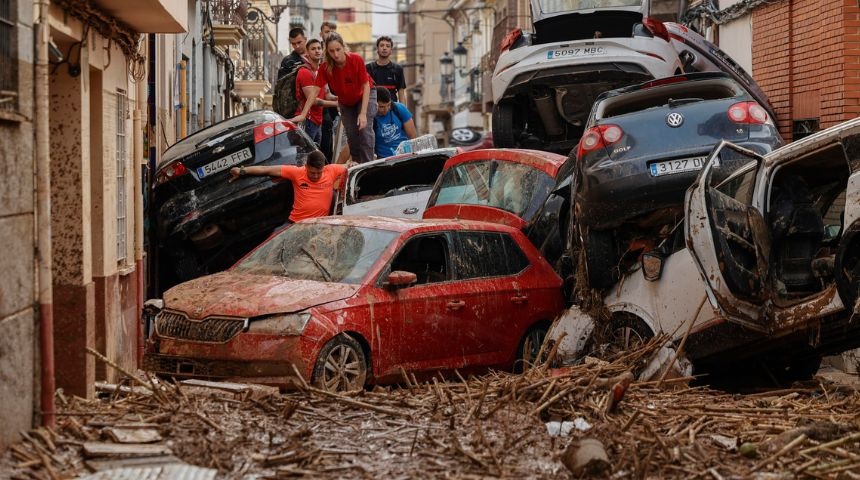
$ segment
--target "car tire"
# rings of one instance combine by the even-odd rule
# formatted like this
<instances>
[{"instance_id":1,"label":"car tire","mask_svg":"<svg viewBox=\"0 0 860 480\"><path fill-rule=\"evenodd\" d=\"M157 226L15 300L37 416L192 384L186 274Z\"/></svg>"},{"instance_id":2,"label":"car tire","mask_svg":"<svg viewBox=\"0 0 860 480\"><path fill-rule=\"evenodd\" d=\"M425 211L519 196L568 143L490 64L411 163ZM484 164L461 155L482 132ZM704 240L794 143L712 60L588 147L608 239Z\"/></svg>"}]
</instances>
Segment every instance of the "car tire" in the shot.
<instances>
[{"instance_id":1,"label":"car tire","mask_svg":"<svg viewBox=\"0 0 860 480\"><path fill-rule=\"evenodd\" d=\"M338 392L355 390L363 388L369 375L367 357L358 341L346 334L340 334L324 345L314 366L312 378L312 383L318 388L331 392Z\"/></svg>"},{"instance_id":2,"label":"car tire","mask_svg":"<svg viewBox=\"0 0 860 480\"><path fill-rule=\"evenodd\" d=\"M857 304L860 293L860 221L856 221L843 233L835 262L836 268L835 277L837 288L843 303L849 311L854 308Z\"/></svg>"},{"instance_id":3,"label":"car tire","mask_svg":"<svg viewBox=\"0 0 860 480\"><path fill-rule=\"evenodd\" d=\"M649 341L654 335L649 326L639 318L629 314L615 314L611 321L607 340L612 346L620 351L625 351L641 347Z\"/></svg>"},{"instance_id":4,"label":"car tire","mask_svg":"<svg viewBox=\"0 0 860 480\"><path fill-rule=\"evenodd\" d=\"M516 142L514 128L514 116L515 112L514 105L510 103L498 103L493 107L492 122L493 140L494 148L516 148Z\"/></svg>"},{"instance_id":5,"label":"car tire","mask_svg":"<svg viewBox=\"0 0 860 480\"><path fill-rule=\"evenodd\" d=\"M818 355L814 356L792 361L779 375L781 381L787 385L797 381L806 381L812 379L821 367L822 357Z\"/></svg>"},{"instance_id":6,"label":"car tire","mask_svg":"<svg viewBox=\"0 0 860 480\"><path fill-rule=\"evenodd\" d=\"M481 137L479 133L469 128L459 128L452 130L449 140L451 144L456 145L468 146L477 143Z\"/></svg>"},{"instance_id":7,"label":"car tire","mask_svg":"<svg viewBox=\"0 0 860 480\"><path fill-rule=\"evenodd\" d=\"M585 277L589 287L599 289L609 288L619 280L620 274L618 266L619 256L613 231L604 231L587 229L581 235L585 265Z\"/></svg>"},{"instance_id":8,"label":"car tire","mask_svg":"<svg viewBox=\"0 0 860 480\"><path fill-rule=\"evenodd\" d=\"M514 365L514 372L520 373L534 365L547 334L549 328L544 324L539 324L528 329L521 340L520 340Z\"/></svg>"}]
</instances>

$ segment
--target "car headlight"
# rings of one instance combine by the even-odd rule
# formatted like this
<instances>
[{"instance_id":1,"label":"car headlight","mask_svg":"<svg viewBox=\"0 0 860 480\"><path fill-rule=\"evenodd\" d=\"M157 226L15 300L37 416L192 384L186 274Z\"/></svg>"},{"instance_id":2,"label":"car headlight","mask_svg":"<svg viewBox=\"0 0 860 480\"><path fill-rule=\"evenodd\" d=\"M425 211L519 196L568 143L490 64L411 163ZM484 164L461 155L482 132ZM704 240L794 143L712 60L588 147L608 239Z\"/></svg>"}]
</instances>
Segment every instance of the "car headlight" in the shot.
<instances>
[{"instance_id":1,"label":"car headlight","mask_svg":"<svg viewBox=\"0 0 860 480\"><path fill-rule=\"evenodd\" d=\"M282 335L298 335L302 334L311 316L309 313L294 313L292 314L279 314L255 318L250 320L248 332L271 333Z\"/></svg>"}]
</instances>

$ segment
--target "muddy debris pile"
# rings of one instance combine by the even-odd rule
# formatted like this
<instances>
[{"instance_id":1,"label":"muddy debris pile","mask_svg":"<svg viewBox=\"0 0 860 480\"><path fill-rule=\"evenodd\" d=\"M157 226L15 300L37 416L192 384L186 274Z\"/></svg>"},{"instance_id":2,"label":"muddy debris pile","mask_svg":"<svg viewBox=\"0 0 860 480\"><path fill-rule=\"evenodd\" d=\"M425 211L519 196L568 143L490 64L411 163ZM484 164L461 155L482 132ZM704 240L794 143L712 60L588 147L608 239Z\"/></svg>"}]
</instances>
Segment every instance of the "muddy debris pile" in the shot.
<instances>
[{"instance_id":1,"label":"muddy debris pile","mask_svg":"<svg viewBox=\"0 0 860 480\"><path fill-rule=\"evenodd\" d=\"M519 478L593 477L598 478L860 478L860 394L855 390L824 382L746 395L731 394L687 385L689 377L637 382L631 373L659 350L659 339L607 361L594 359L561 370L539 365L520 375L497 373L475 378L458 378L420 383L404 374L402 386L342 394L330 393L302 384L300 391L283 394L269 387L221 382L188 381L170 384L140 373L122 384L98 384L99 399L87 400L58 393L57 429L22 432L22 441L8 449L0 463L0 475L15 478L118 478L116 467L157 478L178 468L197 469L197 478L281 478L297 476L320 478L514 477Z\"/></svg>"}]
</instances>

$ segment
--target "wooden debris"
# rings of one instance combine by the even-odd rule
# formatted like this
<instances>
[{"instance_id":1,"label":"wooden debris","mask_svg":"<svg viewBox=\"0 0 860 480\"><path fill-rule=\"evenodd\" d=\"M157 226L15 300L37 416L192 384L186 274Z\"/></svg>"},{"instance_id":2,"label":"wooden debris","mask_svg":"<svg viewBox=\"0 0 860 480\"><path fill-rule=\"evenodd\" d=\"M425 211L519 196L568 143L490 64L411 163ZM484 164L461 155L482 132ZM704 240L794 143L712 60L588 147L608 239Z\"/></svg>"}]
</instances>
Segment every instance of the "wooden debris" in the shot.
<instances>
[{"instance_id":1,"label":"wooden debris","mask_svg":"<svg viewBox=\"0 0 860 480\"><path fill-rule=\"evenodd\" d=\"M83 444L83 452L85 456L89 458L98 457L140 457L166 455L171 455L172 453L170 448L164 445L152 444L120 444L100 442L87 442Z\"/></svg>"},{"instance_id":2,"label":"wooden debris","mask_svg":"<svg viewBox=\"0 0 860 480\"><path fill-rule=\"evenodd\" d=\"M586 438L574 441L570 444L562 455L562 463L570 470L573 475L578 476L602 475L611 469L611 465L605 449L602 442L594 438Z\"/></svg>"},{"instance_id":3,"label":"wooden debris","mask_svg":"<svg viewBox=\"0 0 860 480\"><path fill-rule=\"evenodd\" d=\"M104 434L116 443L152 443L161 441L162 437L158 430L150 428L131 428L109 427L104 429Z\"/></svg>"}]
</instances>

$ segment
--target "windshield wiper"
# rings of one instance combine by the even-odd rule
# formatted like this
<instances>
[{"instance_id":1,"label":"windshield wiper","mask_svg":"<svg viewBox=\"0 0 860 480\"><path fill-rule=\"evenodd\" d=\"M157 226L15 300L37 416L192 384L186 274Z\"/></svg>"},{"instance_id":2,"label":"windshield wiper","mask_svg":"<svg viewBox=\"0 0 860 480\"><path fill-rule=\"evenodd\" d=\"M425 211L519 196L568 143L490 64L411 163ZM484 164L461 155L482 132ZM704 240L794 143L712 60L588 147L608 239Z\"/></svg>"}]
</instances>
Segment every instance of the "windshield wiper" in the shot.
<instances>
[{"instance_id":1,"label":"windshield wiper","mask_svg":"<svg viewBox=\"0 0 860 480\"><path fill-rule=\"evenodd\" d=\"M304 247L300 247L300 251L306 255L313 263L323 275L323 277L327 282L331 282L332 278L330 274L324 266L308 251Z\"/></svg>"}]
</instances>

